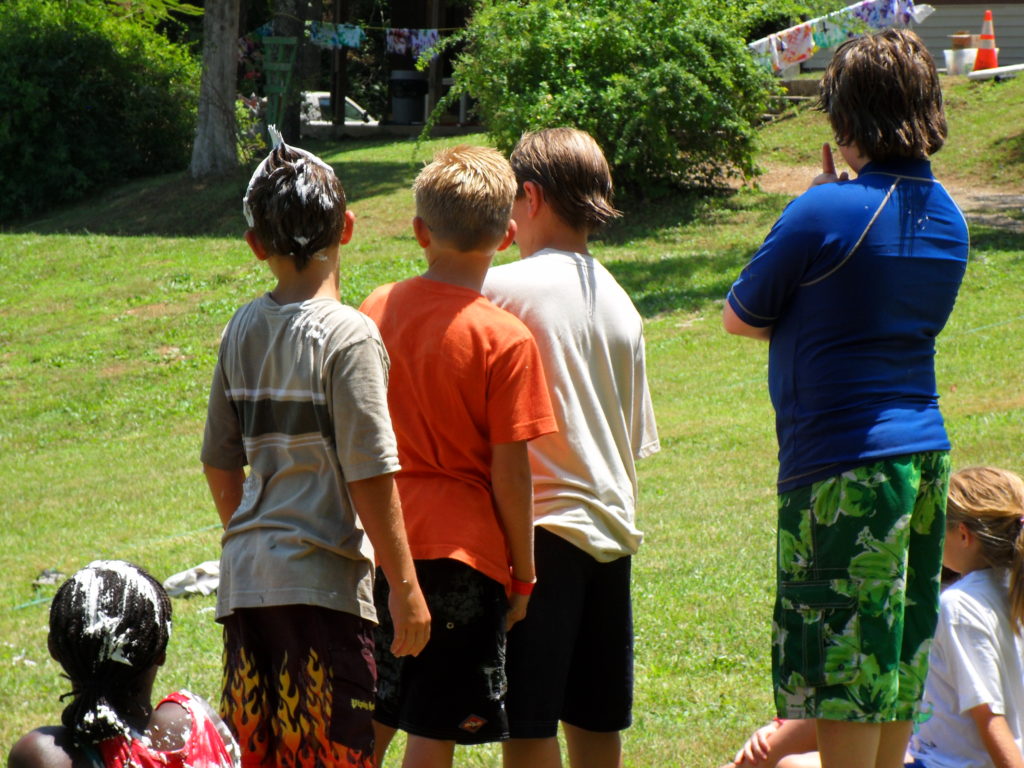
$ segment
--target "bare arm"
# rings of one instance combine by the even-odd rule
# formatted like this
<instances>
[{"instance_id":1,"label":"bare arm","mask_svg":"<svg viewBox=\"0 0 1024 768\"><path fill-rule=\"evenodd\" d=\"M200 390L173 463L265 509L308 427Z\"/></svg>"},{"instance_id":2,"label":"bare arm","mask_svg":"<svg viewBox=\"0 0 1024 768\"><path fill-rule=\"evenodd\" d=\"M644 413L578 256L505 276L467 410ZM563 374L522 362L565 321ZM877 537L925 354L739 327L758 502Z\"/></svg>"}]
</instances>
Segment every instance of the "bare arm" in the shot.
<instances>
[{"instance_id":1,"label":"bare arm","mask_svg":"<svg viewBox=\"0 0 1024 768\"><path fill-rule=\"evenodd\" d=\"M732 763L722 768L740 768L744 766L755 768L774 768L785 756L814 752L817 748L815 720L776 720L757 730L737 753Z\"/></svg>"},{"instance_id":2,"label":"bare arm","mask_svg":"<svg viewBox=\"0 0 1024 768\"><path fill-rule=\"evenodd\" d=\"M242 499L245 474L243 469L225 470L204 463L204 472L216 508L223 526L226 528L233 514L237 509Z\"/></svg>"},{"instance_id":3,"label":"bare arm","mask_svg":"<svg viewBox=\"0 0 1024 768\"><path fill-rule=\"evenodd\" d=\"M391 651L395 656L418 655L428 641L430 633L430 614L418 583L406 536L400 503L392 474L386 474L348 483L348 488L357 513L373 546L378 560L390 587L389 607L395 630Z\"/></svg>"},{"instance_id":4,"label":"bare arm","mask_svg":"<svg viewBox=\"0 0 1024 768\"><path fill-rule=\"evenodd\" d=\"M1004 716L995 714L991 710L988 704L983 704L968 710L979 732L980 737L993 763L996 768L1024 768L1024 759L1014 740L1013 735Z\"/></svg>"},{"instance_id":5,"label":"bare arm","mask_svg":"<svg viewBox=\"0 0 1024 768\"><path fill-rule=\"evenodd\" d=\"M772 326L760 327L750 325L739 318L727 300L723 310L722 322L724 328L729 334L739 335L759 340L770 341L772 329Z\"/></svg>"},{"instance_id":6,"label":"bare arm","mask_svg":"<svg viewBox=\"0 0 1024 768\"><path fill-rule=\"evenodd\" d=\"M507 538L511 559L512 575L517 581L532 582L536 579L533 555L533 524L532 481L526 441L492 444L491 476L495 504ZM529 596L512 593L506 629L525 617Z\"/></svg>"}]
</instances>

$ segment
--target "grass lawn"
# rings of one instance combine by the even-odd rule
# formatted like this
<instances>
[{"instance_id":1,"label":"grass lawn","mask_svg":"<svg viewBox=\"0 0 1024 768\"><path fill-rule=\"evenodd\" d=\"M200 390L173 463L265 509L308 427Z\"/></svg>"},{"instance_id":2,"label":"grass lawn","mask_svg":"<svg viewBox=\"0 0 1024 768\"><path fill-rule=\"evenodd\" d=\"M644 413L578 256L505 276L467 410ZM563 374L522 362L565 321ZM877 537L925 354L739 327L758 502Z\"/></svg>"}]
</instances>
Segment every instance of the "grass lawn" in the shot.
<instances>
[{"instance_id":1,"label":"grass lawn","mask_svg":"<svg viewBox=\"0 0 1024 768\"><path fill-rule=\"evenodd\" d=\"M198 453L218 333L236 307L271 287L270 276L243 244L240 200L249 172L215 183L197 183L181 175L139 180L0 235L0 489L0 752L31 727L58 721L65 684L46 652L47 600L54 588L32 584L46 567L69 574L95 557L124 558L141 563L161 578L219 555L218 521L199 469ZM766 391L766 347L724 334L718 320L727 288L788 199L745 188L720 195L623 202L627 216L593 246L645 315L650 376L664 450L641 464L641 520L647 539L634 563L637 660L635 722L626 737L628 767L717 766L730 756L751 729L770 717L769 622L773 583L775 445L772 413ZM1024 328L1020 283L1024 238L1021 229L972 226L972 258L956 310L938 345L938 381L957 466L986 462L1022 471ZM342 298L355 305L377 284L415 274L422 267L409 224L413 207L408 185L423 160L451 139L424 143L377 141L308 144L338 169L358 219L355 239L343 252ZM1019 194L1024 161L1023 78L1005 84L953 82L949 87L951 144L936 157L937 175ZM185 686L208 698L217 699L221 641L209 597L174 601L175 630L159 691ZM821 115L803 110L763 130L764 161L809 166L830 134ZM498 749L488 747L459 750L459 765L498 766Z\"/></svg>"}]
</instances>

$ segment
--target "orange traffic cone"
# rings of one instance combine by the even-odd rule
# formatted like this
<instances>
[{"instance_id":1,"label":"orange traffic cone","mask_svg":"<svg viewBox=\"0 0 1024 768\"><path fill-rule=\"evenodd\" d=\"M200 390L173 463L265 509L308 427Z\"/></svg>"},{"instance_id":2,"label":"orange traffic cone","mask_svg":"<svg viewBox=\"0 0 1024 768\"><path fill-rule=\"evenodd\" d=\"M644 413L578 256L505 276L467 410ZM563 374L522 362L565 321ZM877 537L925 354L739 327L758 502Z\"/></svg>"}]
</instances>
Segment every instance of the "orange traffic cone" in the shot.
<instances>
[{"instance_id":1,"label":"orange traffic cone","mask_svg":"<svg viewBox=\"0 0 1024 768\"><path fill-rule=\"evenodd\" d=\"M998 67L997 53L996 49L992 14L991 10L985 10L983 25L973 69L975 71L994 68Z\"/></svg>"}]
</instances>

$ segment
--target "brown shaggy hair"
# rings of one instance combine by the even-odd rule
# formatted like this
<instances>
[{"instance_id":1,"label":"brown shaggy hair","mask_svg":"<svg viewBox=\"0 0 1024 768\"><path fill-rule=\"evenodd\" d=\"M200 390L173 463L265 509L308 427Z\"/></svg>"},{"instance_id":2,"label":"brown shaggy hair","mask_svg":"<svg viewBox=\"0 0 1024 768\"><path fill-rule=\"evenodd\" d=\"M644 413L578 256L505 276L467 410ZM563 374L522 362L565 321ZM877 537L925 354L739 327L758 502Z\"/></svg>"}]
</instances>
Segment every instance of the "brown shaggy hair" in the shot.
<instances>
[{"instance_id":1,"label":"brown shaggy hair","mask_svg":"<svg viewBox=\"0 0 1024 768\"><path fill-rule=\"evenodd\" d=\"M245 198L253 216L253 231L266 249L275 255L291 257L301 272L316 255L340 242L346 205L345 193L339 180L331 168L305 153L283 144L266 157L264 171L254 178Z\"/></svg>"},{"instance_id":2,"label":"brown shaggy hair","mask_svg":"<svg viewBox=\"0 0 1024 768\"><path fill-rule=\"evenodd\" d=\"M845 43L836 51L821 80L819 109L827 113L838 143L843 146L855 143L863 155L875 161L889 161L901 158L927 158L943 146L947 132L941 89L934 62L921 40L914 32L904 29L890 29Z\"/></svg>"},{"instance_id":3,"label":"brown shaggy hair","mask_svg":"<svg viewBox=\"0 0 1024 768\"><path fill-rule=\"evenodd\" d=\"M592 232L622 214L612 206L613 184L609 165L600 147L590 134L573 128L562 127L537 131L524 134L513 150L510 159L518 183L517 198L523 196L525 182L530 181L542 188L546 199L560 219L577 231Z\"/></svg>"}]
</instances>

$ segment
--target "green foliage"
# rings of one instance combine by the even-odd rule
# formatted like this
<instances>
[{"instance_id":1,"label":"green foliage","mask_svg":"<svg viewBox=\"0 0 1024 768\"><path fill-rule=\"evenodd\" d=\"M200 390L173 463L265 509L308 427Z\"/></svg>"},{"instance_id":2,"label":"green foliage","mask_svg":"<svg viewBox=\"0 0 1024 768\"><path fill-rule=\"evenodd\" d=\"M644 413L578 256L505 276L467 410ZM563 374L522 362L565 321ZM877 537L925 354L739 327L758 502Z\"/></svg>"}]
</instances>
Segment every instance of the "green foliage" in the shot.
<instances>
[{"instance_id":1,"label":"green foliage","mask_svg":"<svg viewBox=\"0 0 1024 768\"><path fill-rule=\"evenodd\" d=\"M746 41L752 41L780 31L807 19L824 15L849 4L849 0L760 0L756 2L739 0L698 0L699 4L706 7L708 13L717 13L721 15L723 22L729 25Z\"/></svg>"},{"instance_id":2,"label":"green foliage","mask_svg":"<svg viewBox=\"0 0 1024 768\"><path fill-rule=\"evenodd\" d=\"M739 34L719 18L722 10L683 0L540 0L512 3L501 0L484 0L466 30L466 51L455 60L453 98L464 91L477 100L477 108L499 148L509 150L523 131L569 124L592 133L604 148L619 184L647 191L652 183L679 186L705 185L725 176L754 173L754 129L774 88L772 77L754 63Z\"/></svg>"},{"instance_id":3,"label":"green foliage","mask_svg":"<svg viewBox=\"0 0 1024 768\"><path fill-rule=\"evenodd\" d=\"M199 66L185 48L172 44L149 27L109 14L104 7L88 3L38 2L34 0L10 0L0 6L0 131L0 221L26 215L60 203L77 199L96 186L118 180L186 167L193 137L198 91Z\"/></svg>"},{"instance_id":4,"label":"green foliage","mask_svg":"<svg viewBox=\"0 0 1024 768\"><path fill-rule=\"evenodd\" d=\"M151 26L170 20L176 14L188 16L202 16L203 8L181 0L72 0L81 4L90 4L105 8L108 13L117 16L130 19Z\"/></svg>"}]
</instances>

